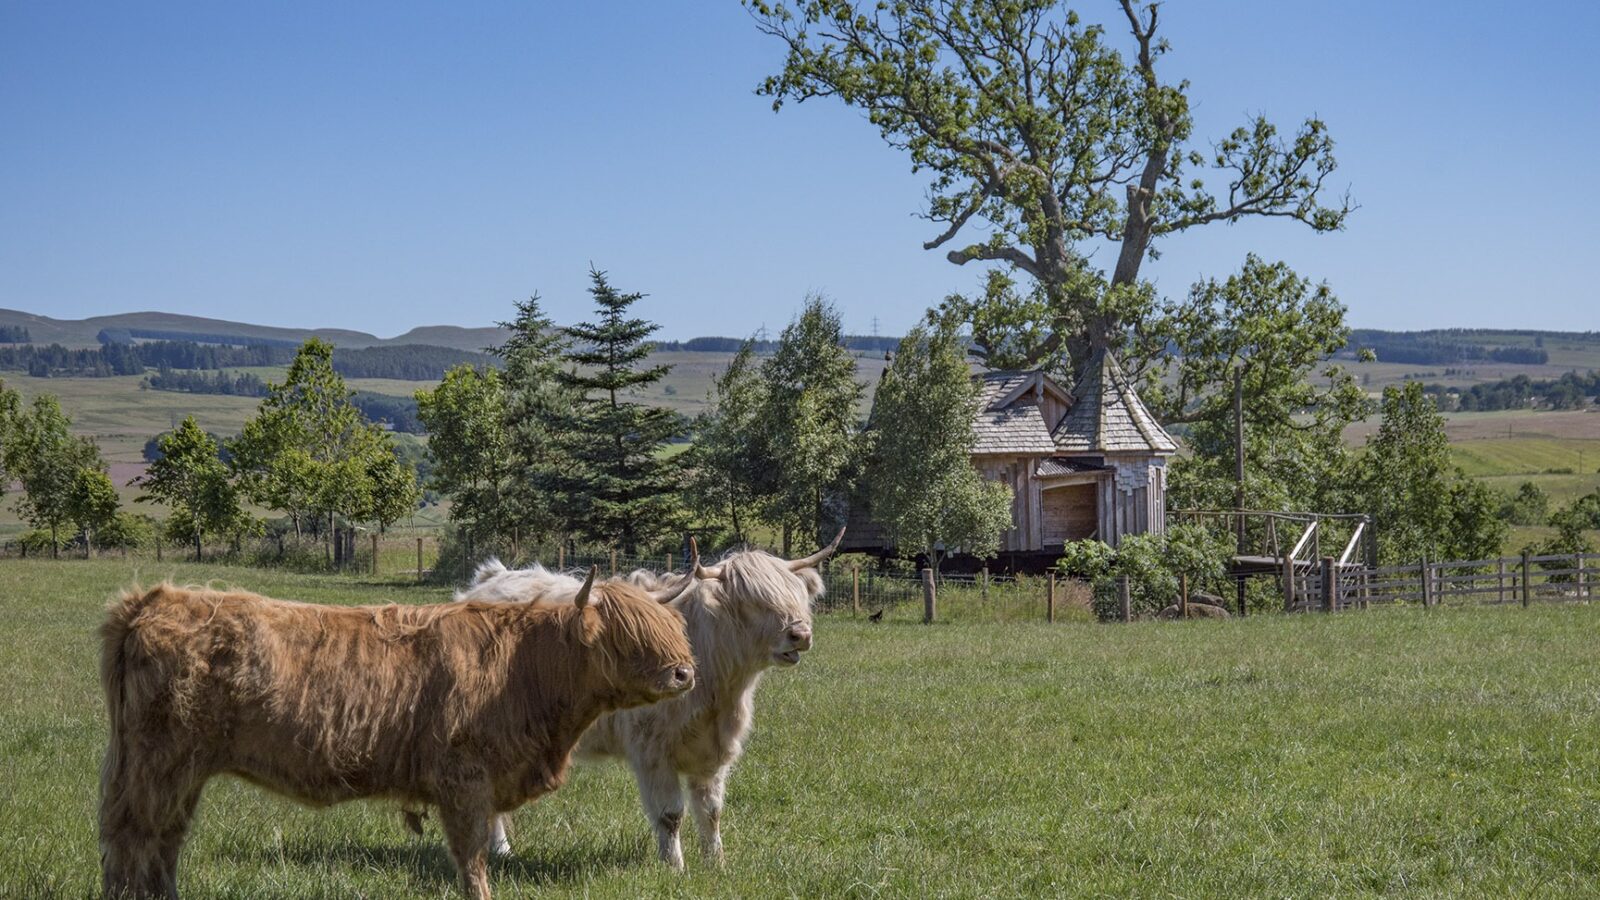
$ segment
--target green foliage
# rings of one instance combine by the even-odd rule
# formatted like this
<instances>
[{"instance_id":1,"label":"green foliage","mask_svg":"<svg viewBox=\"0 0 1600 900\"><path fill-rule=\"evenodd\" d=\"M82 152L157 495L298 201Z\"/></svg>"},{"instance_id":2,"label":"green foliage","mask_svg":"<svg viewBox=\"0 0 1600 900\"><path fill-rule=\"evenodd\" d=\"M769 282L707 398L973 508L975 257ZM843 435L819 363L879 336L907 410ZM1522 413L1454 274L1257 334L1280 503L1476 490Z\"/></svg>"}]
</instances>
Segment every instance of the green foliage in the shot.
<instances>
[{"instance_id":1,"label":"green foliage","mask_svg":"<svg viewBox=\"0 0 1600 900\"><path fill-rule=\"evenodd\" d=\"M718 527L726 526L730 532L728 543L738 545L749 541L750 513L769 474L759 419L766 400L766 389L754 360L752 339L744 342L723 373L714 379L708 410L695 423L696 439L685 461L688 474L684 495L702 524Z\"/></svg>"},{"instance_id":2,"label":"green foliage","mask_svg":"<svg viewBox=\"0 0 1600 900\"><path fill-rule=\"evenodd\" d=\"M202 429L191 414L178 427L162 437L159 448L160 457L152 463L138 482L145 492L140 501L156 500L169 506L171 513L164 528L167 539L192 546L197 559L202 556L205 536L212 535L235 539L252 530L252 519L241 509L238 492L230 480L228 468L219 460L217 443Z\"/></svg>"},{"instance_id":3,"label":"green foliage","mask_svg":"<svg viewBox=\"0 0 1600 900\"><path fill-rule=\"evenodd\" d=\"M299 349L282 384L271 384L268 395L230 446L241 489L254 503L290 514L298 535L305 520L331 523L338 517L386 526L414 507L417 491L413 470L396 459L390 435L364 418L332 363L333 347L314 338ZM203 516L192 525L210 527ZM332 529L326 531L331 547Z\"/></svg>"},{"instance_id":4,"label":"green foliage","mask_svg":"<svg viewBox=\"0 0 1600 900\"><path fill-rule=\"evenodd\" d=\"M1007 361L1041 365L1064 342L1079 363L1092 343L1114 343L1127 325L1141 326L1154 291L1137 277L1142 262L1162 237L1209 224L1259 217L1293 218L1320 232L1339 229L1349 210L1348 200L1325 206L1321 190L1334 169L1333 143L1322 121L1310 117L1288 138L1263 116L1255 116L1216 143L1193 139L1187 82L1163 82L1156 68L1169 46L1157 33L1157 4L1124 3L1125 25L1138 51L1127 58L1113 46L1102 26L1086 23L1061 2L906 0L869 6L843 0L803 0L793 5L745 0L761 31L780 40L786 51L783 70L759 86L778 109L784 102L833 97L863 111L888 144L907 153L914 169L930 173L928 218L944 230L923 245L930 251L968 234L975 240L948 253L951 262L992 261L1032 277L1044 295L1026 311L987 299L967 306L980 347ZM1108 241L1118 245L1115 268L1109 277L1088 265L1094 250Z\"/></svg>"},{"instance_id":5,"label":"green foliage","mask_svg":"<svg viewBox=\"0 0 1600 900\"><path fill-rule=\"evenodd\" d=\"M972 425L979 397L963 350L951 332L916 327L903 339L876 392L871 432L873 444L865 475L873 518L886 528L892 540L902 551L923 551L936 569L941 554L959 550L985 559L999 550L1001 533L1011 525L1012 489L1001 483L985 481L971 463L970 454L975 440Z\"/></svg>"},{"instance_id":6,"label":"green foliage","mask_svg":"<svg viewBox=\"0 0 1600 900\"><path fill-rule=\"evenodd\" d=\"M1543 541L1532 544L1524 549L1535 555L1570 555L1578 553L1593 553L1596 549L1585 533L1590 530L1600 529L1600 491L1596 491L1578 498L1549 517L1549 524L1556 528L1556 533Z\"/></svg>"},{"instance_id":7,"label":"green foliage","mask_svg":"<svg viewBox=\"0 0 1600 900\"><path fill-rule=\"evenodd\" d=\"M1235 504L1234 378L1241 378L1245 439L1244 508L1311 511L1342 508L1348 500L1339 495L1350 461L1341 435L1345 426L1367 414L1369 403L1350 373L1326 360L1346 344L1345 309L1326 287L1298 277L1282 263L1268 264L1251 254L1240 273L1221 282L1210 280L1194 285L1186 302L1167 304L1144 336L1141 352L1148 363L1141 396L1165 423L1189 423L1186 442L1192 452L1171 462L1169 497L1174 508L1232 508Z\"/></svg>"},{"instance_id":8,"label":"green foliage","mask_svg":"<svg viewBox=\"0 0 1600 900\"><path fill-rule=\"evenodd\" d=\"M505 497L513 489L512 452L506 426L506 398L500 375L493 369L483 371L464 365L449 370L435 389L417 391L418 413L430 433L428 451L434 461L427 486L452 497L451 518L458 528L469 532L479 547L497 546L502 536L509 536L510 510Z\"/></svg>"},{"instance_id":9,"label":"green foliage","mask_svg":"<svg viewBox=\"0 0 1600 900\"><path fill-rule=\"evenodd\" d=\"M119 510L95 535L97 546L106 550L120 549L133 550L153 545L161 525L155 519L147 514Z\"/></svg>"},{"instance_id":10,"label":"green foliage","mask_svg":"<svg viewBox=\"0 0 1600 900\"><path fill-rule=\"evenodd\" d=\"M598 320L568 327L574 345L565 355L572 368L559 374L560 383L577 398L570 410L557 413L550 433L559 464L543 469L538 481L549 493L551 507L564 521L578 539L633 553L673 533L684 523L677 495L681 473L676 463L659 456L660 447L684 429L676 413L627 399L631 392L659 381L671 367L643 365L652 348L646 338L659 327L627 314L643 294L618 292L601 271L591 270L591 293L597 306Z\"/></svg>"},{"instance_id":11,"label":"green foliage","mask_svg":"<svg viewBox=\"0 0 1600 900\"><path fill-rule=\"evenodd\" d=\"M857 460L858 423L856 410L864 389L854 378L854 358L842 345L842 328L837 311L820 296L808 297L801 315L784 329L775 353L760 368L766 400L758 417L759 446L756 457L764 461L765 476L759 490L762 518L783 530L783 553L790 554L795 531L807 545L819 535L825 518L824 499L846 488Z\"/></svg>"},{"instance_id":12,"label":"green foliage","mask_svg":"<svg viewBox=\"0 0 1600 900\"><path fill-rule=\"evenodd\" d=\"M23 485L24 495L17 505L18 512L32 526L51 531L53 544L59 544L59 528L72 520L73 490L82 469L101 471L104 467L97 447L91 440L71 435L69 420L54 395L40 394L25 411L12 412L3 453L6 471Z\"/></svg>"},{"instance_id":13,"label":"green foliage","mask_svg":"<svg viewBox=\"0 0 1600 900\"><path fill-rule=\"evenodd\" d=\"M1482 483L1470 479L1451 461L1443 418L1418 382L1385 388L1381 408L1382 418L1378 432L1371 437L1355 468L1355 480L1362 508L1372 516L1377 533L1380 565L1409 564L1425 557L1432 560L1479 559L1498 555L1508 529L1494 496Z\"/></svg>"},{"instance_id":14,"label":"green foliage","mask_svg":"<svg viewBox=\"0 0 1600 900\"><path fill-rule=\"evenodd\" d=\"M561 425L572 413L576 395L562 380L562 369L570 341L565 331L554 326L542 308L537 294L517 303L514 319L499 324L511 333L505 344L493 350L502 360L505 401L502 411L503 429L508 439L510 477L504 497L508 517L530 538L543 539L557 532L563 524L562 515L542 486L563 463L557 439Z\"/></svg>"},{"instance_id":15,"label":"green foliage","mask_svg":"<svg viewBox=\"0 0 1600 900\"><path fill-rule=\"evenodd\" d=\"M1500 510L1503 517L1513 525L1530 526L1545 524L1550 515L1548 495L1533 482L1523 482L1515 494L1503 502Z\"/></svg>"},{"instance_id":16,"label":"green foliage","mask_svg":"<svg viewBox=\"0 0 1600 900\"><path fill-rule=\"evenodd\" d=\"M1122 576L1129 578L1130 608L1135 617L1151 616L1179 600L1182 576L1187 576L1190 594L1204 590L1220 594L1224 588L1227 565L1233 551L1232 541L1196 525L1177 525L1162 534L1149 533L1124 537L1115 550L1096 540L1069 542L1057 567L1068 574L1089 580L1094 587L1094 610L1101 619L1113 619L1121 615L1117 579Z\"/></svg>"},{"instance_id":17,"label":"green foliage","mask_svg":"<svg viewBox=\"0 0 1600 900\"><path fill-rule=\"evenodd\" d=\"M92 555L97 544L101 543L99 534L114 523L119 511L119 498L114 484L106 473L98 469L84 468L78 470L68 498L68 516L84 534L87 552Z\"/></svg>"}]
</instances>

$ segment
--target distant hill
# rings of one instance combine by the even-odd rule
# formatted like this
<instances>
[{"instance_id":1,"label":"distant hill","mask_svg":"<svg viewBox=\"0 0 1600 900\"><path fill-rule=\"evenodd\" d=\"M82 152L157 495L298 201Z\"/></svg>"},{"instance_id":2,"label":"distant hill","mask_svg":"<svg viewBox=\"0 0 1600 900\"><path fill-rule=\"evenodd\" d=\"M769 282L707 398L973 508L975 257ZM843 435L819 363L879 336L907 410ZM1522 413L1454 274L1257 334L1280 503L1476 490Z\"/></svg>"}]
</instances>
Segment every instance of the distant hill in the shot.
<instances>
[{"instance_id":1,"label":"distant hill","mask_svg":"<svg viewBox=\"0 0 1600 900\"><path fill-rule=\"evenodd\" d=\"M199 339L206 335L224 337L258 339L264 343L301 343L312 337L320 338L338 347L351 349L400 344L421 344L475 352L502 342L505 336L502 330L494 327L472 328L445 325L419 327L392 338L381 338L366 332L341 329L307 329L285 328L161 312L135 312L74 320L61 319L10 309L0 309L0 325L26 328L33 344L57 343L70 348L91 348L101 345L98 337L103 330L180 333L187 339Z\"/></svg>"}]
</instances>

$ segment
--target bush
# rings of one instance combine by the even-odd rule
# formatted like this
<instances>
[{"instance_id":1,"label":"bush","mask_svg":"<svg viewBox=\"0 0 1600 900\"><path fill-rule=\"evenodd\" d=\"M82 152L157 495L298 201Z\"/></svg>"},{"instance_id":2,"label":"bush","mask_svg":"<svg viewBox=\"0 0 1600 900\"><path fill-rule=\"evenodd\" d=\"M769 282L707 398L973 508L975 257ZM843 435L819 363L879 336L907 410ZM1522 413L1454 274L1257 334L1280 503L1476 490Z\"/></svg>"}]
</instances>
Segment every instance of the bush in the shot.
<instances>
[{"instance_id":1,"label":"bush","mask_svg":"<svg viewBox=\"0 0 1600 900\"><path fill-rule=\"evenodd\" d=\"M119 511L111 522L100 530L95 536L97 547L103 550L136 550L142 547L153 547L161 526L154 518L146 514Z\"/></svg>"},{"instance_id":2,"label":"bush","mask_svg":"<svg viewBox=\"0 0 1600 900\"><path fill-rule=\"evenodd\" d=\"M1067 574L1086 579L1094 586L1093 606L1098 617L1106 621L1120 616L1120 601L1116 588L1118 576L1129 577L1131 612L1136 617L1150 617L1178 600L1182 576L1187 575L1190 595L1203 590L1223 594L1227 563L1233 551L1231 540L1194 525L1178 525L1163 534L1148 534L1125 537L1116 550L1099 541L1068 542L1058 567Z\"/></svg>"}]
</instances>

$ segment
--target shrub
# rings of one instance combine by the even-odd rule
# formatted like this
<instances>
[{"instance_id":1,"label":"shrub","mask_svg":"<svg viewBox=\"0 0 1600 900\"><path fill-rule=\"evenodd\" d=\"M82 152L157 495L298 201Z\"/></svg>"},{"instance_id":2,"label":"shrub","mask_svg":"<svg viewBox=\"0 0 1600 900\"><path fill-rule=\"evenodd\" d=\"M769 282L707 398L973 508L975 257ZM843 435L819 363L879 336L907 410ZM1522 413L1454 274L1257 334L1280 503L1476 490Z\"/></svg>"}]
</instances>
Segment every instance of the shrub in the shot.
<instances>
[{"instance_id":1,"label":"shrub","mask_svg":"<svg viewBox=\"0 0 1600 900\"><path fill-rule=\"evenodd\" d=\"M1086 579L1094 586L1093 608L1100 619L1114 619L1120 615L1120 603L1116 586L1119 575L1129 578L1131 612L1137 617L1151 616L1178 600L1182 576L1187 575L1191 595L1206 589L1221 594L1228 560L1232 553L1231 541L1195 525L1178 525L1163 534L1148 534L1125 537L1116 550L1097 540L1068 542L1058 567L1067 574Z\"/></svg>"}]
</instances>

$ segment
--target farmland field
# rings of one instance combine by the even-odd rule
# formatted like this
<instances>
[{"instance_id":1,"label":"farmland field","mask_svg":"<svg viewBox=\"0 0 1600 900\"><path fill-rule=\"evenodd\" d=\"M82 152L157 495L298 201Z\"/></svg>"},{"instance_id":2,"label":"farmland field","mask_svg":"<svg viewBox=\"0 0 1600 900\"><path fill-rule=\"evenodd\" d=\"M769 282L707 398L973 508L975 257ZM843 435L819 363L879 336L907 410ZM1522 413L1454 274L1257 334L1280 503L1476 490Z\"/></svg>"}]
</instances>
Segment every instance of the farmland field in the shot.
<instances>
[{"instance_id":1,"label":"farmland field","mask_svg":"<svg viewBox=\"0 0 1600 900\"><path fill-rule=\"evenodd\" d=\"M581 766L565 789L516 815L515 859L493 865L498 896L1311 896L1403 893L1430 897L1592 894L1600 869L1600 701L1595 685L1600 608L1566 606L1387 611L1194 623L922 626L820 618L817 645L797 670L772 673L761 689L750 751L731 782L725 826L729 865L719 873L691 858L686 877L660 870L627 773L615 765ZM0 613L0 896L83 897L95 891L94 788L104 732L92 634L104 601L135 574L122 562L5 561ZM389 806L372 802L311 812L223 778L208 788L178 879L190 896L452 897L452 876L431 820L428 840L410 838ZM236 583L277 595L329 602L440 600L442 590L344 578L168 564L139 576Z\"/></svg>"}]
</instances>

